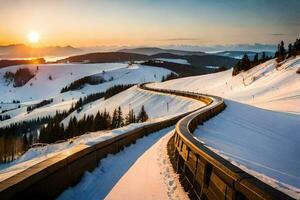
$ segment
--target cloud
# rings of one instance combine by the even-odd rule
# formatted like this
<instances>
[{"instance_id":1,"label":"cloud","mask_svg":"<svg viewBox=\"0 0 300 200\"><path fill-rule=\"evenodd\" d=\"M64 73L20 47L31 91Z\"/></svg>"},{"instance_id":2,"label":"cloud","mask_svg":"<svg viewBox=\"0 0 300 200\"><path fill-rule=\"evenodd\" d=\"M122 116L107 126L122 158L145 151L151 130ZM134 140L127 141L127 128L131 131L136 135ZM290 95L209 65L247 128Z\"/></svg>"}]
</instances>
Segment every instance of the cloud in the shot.
<instances>
[{"instance_id":1,"label":"cloud","mask_svg":"<svg viewBox=\"0 0 300 200\"><path fill-rule=\"evenodd\" d=\"M168 39L163 39L163 41L198 41L202 39L199 38L166 38Z\"/></svg>"},{"instance_id":2,"label":"cloud","mask_svg":"<svg viewBox=\"0 0 300 200\"><path fill-rule=\"evenodd\" d=\"M276 36L282 36L286 34L281 33L271 33L271 35Z\"/></svg>"}]
</instances>

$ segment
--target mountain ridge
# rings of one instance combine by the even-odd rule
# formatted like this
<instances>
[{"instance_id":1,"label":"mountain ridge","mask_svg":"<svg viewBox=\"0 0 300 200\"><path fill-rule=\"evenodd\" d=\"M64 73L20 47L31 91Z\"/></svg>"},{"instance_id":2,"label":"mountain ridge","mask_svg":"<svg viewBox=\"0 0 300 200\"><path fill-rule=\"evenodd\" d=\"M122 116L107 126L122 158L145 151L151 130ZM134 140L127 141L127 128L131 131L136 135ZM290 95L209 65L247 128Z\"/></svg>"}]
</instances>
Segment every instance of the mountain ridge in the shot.
<instances>
[{"instance_id":1,"label":"mountain ridge","mask_svg":"<svg viewBox=\"0 0 300 200\"><path fill-rule=\"evenodd\" d=\"M0 46L0 58L29 58L34 57L55 56L68 56L81 53L84 51L80 49L73 47L69 45L65 46L58 46L38 47L33 47L23 44L13 44L9 45L4 45Z\"/></svg>"},{"instance_id":2,"label":"mountain ridge","mask_svg":"<svg viewBox=\"0 0 300 200\"><path fill-rule=\"evenodd\" d=\"M203 55L207 54L201 51L188 51L182 50L170 49L166 49L155 47L140 47L138 48L127 48L119 50L116 52L134 53L142 54L150 56L161 53L167 53L177 55L196 55L201 56L199 55Z\"/></svg>"}]
</instances>

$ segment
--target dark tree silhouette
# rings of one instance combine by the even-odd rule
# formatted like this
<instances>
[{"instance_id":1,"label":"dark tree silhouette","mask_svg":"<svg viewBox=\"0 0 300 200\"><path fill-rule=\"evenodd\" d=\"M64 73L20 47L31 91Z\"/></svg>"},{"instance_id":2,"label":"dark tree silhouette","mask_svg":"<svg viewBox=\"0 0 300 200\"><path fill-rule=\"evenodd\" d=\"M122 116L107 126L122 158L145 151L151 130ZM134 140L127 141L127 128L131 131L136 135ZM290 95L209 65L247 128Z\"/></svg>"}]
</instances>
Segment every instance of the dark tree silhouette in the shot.
<instances>
[{"instance_id":1,"label":"dark tree silhouette","mask_svg":"<svg viewBox=\"0 0 300 200\"><path fill-rule=\"evenodd\" d=\"M145 110L144 105L142 106L137 119L138 119L138 122L143 122L147 121L149 117L148 116L148 115Z\"/></svg>"}]
</instances>

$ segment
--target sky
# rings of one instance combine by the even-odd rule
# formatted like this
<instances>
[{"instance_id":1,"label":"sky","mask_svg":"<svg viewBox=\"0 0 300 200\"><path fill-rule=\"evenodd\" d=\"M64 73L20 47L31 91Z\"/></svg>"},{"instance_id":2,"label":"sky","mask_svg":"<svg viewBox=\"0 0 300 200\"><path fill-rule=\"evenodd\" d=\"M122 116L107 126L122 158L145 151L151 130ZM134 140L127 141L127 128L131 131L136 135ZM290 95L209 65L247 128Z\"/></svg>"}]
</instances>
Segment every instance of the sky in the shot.
<instances>
[{"instance_id":1,"label":"sky","mask_svg":"<svg viewBox=\"0 0 300 200\"><path fill-rule=\"evenodd\" d=\"M69 45L80 47L96 46L133 45L201 45L251 44L256 43L275 44L282 40L290 42L300 36L300 0L187 0L60 0L0 0L0 45L30 43L27 35L31 32L37 32L41 40L34 45L40 46Z\"/></svg>"}]
</instances>

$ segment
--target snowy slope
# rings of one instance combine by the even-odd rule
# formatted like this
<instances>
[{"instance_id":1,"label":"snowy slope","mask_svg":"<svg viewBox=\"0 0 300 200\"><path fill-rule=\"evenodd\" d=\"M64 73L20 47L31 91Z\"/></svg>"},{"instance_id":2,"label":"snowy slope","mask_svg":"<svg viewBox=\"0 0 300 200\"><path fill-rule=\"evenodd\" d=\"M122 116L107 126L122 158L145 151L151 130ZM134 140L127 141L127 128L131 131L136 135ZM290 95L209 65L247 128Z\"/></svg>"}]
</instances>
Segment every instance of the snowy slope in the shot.
<instances>
[{"instance_id":1,"label":"snowy slope","mask_svg":"<svg viewBox=\"0 0 300 200\"><path fill-rule=\"evenodd\" d=\"M300 150L299 146L300 140L299 128L300 126L300 75L296 73L300 66L300 57L298 56L283 63L276 69L276 62L272 60L255 67L247 72L244 72L234 77L231 76L232 70L219 73L201 76L191 77L152 84L153 87L195 91L204 93L215 94L224 97L227 108L223 112L212 119L206 122L195 131L195 135L207 146L236 165L269 184L298 199L300 198L300 158L299 160Z\"/></svg>"},{"instance_id":2,"label":"snowy slope","mask_svg":"<svg viewBox=\"0 0 300 200\"><path fill-rule=\"evenodd\" d=\"M102 99L94 102L83 107L83 110L78 114L76 110L63 121L65 128L68 123L70 118L74 116L79 120L85 115L96 115L97 112L107 110L112 114L113 110L120 106L125 116L128 112L130 107L136 114L137 115L143 104L150 118L159 118L162 120L164 116L168 118L173 116L189 111L193 110L204 105L204 104L198 101L189 99L190 98L179 97L172 95L165 95L163 94L145 91L140 89L136 86L135 86L125 91L118 94L106 100Z\"/></svg>"},{"instance_id":3,"label":"snowy slope","mask_svg":"<svg viewBox=\"0 0 300 200\"><path fill-rule=\"evenodd\" d=\"M246 167L246 171L267 182L275 188L283 189L287 193L294 195L292 196L300 197L300 161L299 157L300 153L300 137L299 133L300 121L299 115L270 111L261 109L251 106L231 101L226 101L227 109L221 113L216 117L211 119L204 123L204 126L199 126L194 135L199 138L206 145L214 150L218 153L239 166Z\"/></svg>"},{"instance_id":4,"label":"snowy slope","mask_svg":"<svg viewBox=\"0 0 300 200\"><path fill-rule=\"evenodd\" d=\"M131 107L137 114L143 103L147 112L151 118L147 122L141 123L131 124L128 126L110 131L102 131L85 134L69 142L65 142L58 144L51 144L45 147L33 148L28 151L18 159L8 164L0 164L0 181L28 168L36 163L40 162L65 150L79 144L92 145L96 143L126 132L135 128L142 126L146 124L155 122L170 118L175 115L190 111L205 105L200 102L183 97L176 97L172 95L161 95L154 93L149 93L142 91L135 86L110 98L105 101L101 100L94 102L90 108L90 104L85 108L82 111L77 117L79 120L83 113L90 114L96 113L100 108L105 109L100 105L107 105L106 109L110 111L114 107L122 106L124 116L128 110L128 102L131 102ZM170 110L168 111L165 107L166 102L169 102L169 106ZM73 114L77 114L76 110ZM66 122L69 118L63 121Z\"/></svg>"},{"instance_id":5,"label":"snowy slope","mask_svg":"<svg viewBox=\"0 0 300 200\"><path fill-rule=\"evenodd\" d=\"M159 84L158 82L157 87L164 88L170 88L174 89L195 91L218 95L228 99L249 104L258 107L272 110L296 113L300 113L300 75L295 72L300 68L300 55L297 58L291 59L283 64L277 69L275 60L271 60L266 62L236 76L232 77L232 70L228 70L220 73L190 77L169 81ZM157 85L152 84L154 88ZM286 106L282 106L284 102Z\"/></svg>"},{"instance_id":6,"label":"snowy slope","mask_svg":"<svg viewBox=\"0 0 300 200\"><path fill-rule=\"evenodd\" d=\"M103 92L107 89L115 85L122 84L133 84L137 83L159 81L172 71L163 68L134 65L128 67L128 64L120 63L112 63L108 64L69 64L41 65L36 73L35 78L29 81L25 86L18 88L14 88L11 84L7 86L1 75L5 73L5 71L16 71L19 67L15 66L2 69L0 76L2 81L0 84L0 91L4 92L0 96L0 101L10 102L14 99L21 100L21 108L10 111L6 113L12 117L11 119L0 122L0 127L6 126L10 124L24 120L28 120L50 115L51 116L55 115L56 111L68 110L80 97L84 97L89 94L99 92ZM88 75L96 75L101 76L106 80L113 80L97 85L87 85L83 88L79 90L66 92L61 94L60 91L63 87L78 79ZM53 103L37 109L29 113L26 110L26 106L48 98L53 98ZM0 103L2 110L7 109L15 108L20 104L14 104ZM47 78L51 75L53 79L52 81ZM36 66L31 67L36 71ZM32 81L33 85L29 86Z\"/></svg>"},{"instance_id":7,"label":"snowy slope","mask_svg":"<svg viewBox=\"0 0 300 200\"><path fill-rule=\"evenodd\" d=\"M123 63L106 63L102 64L50 64L38 65L40 70L36 71L36 65L21 65L8 67L0 69L0 91L3 93L0 97L0 101L7 102L12 102L12 100L19 100L22 102L45 99L59 94L61 89L72 82L81 78L85 76L101 73L103 70L108 71L127 67L127 64ZM12 82L9 86L4 82L3 75L8 71L13 72L22 67L26 67L32 70L37 75L32 79L25 85L21 87L14 88ZM49 76L52 76L52 81L49 80ZM32 86L29 85L32 83Z\"/></svg>"}]
</instances>

